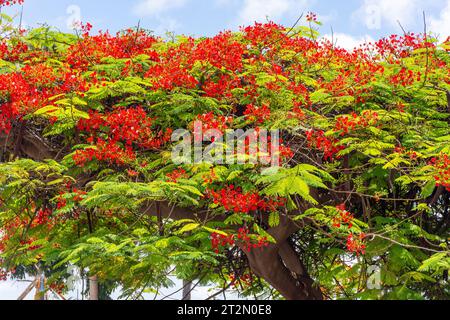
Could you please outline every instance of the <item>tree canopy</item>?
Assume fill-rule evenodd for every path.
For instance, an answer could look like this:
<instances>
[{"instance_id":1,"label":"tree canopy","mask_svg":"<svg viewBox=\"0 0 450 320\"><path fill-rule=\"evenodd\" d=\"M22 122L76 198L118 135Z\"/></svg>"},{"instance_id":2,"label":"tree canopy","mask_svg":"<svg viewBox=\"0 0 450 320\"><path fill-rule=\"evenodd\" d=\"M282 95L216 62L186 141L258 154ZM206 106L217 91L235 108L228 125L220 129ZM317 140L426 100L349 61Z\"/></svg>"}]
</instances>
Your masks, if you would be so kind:
<instances>
[{"instance_id":1,"label":"tree canopy","mask_svg":"<svg viewBox=\"0 0 450 320\"><path fill-rule=\"evenodd\" d=\"M306 25L289 28L270 22L199 38L171 35L163 39L139 27L112 34L106 32L92 33L88 23L76 34L66 34L47 26L22 31L14 26L12 19L3 14L0 29L0 202L0 274L20 276L38 266L48 274L50 283L63 291L69 265L79 267L111 288L122 288L124 297L140 299L144 292L154 293L173 284L169 275L260 299L449 299L448 271L450 267L449 235L450 173L450 39L441 43L430 34L393 35L348 51L319 36L314 15L309 13ZM281 160L275 169L259 164L176 164L171 151L180 143L171 139L173 132L181 128L189 130L200 120L204 130L215 129L224 133L234 129L279 130L281 137L277 155ZM239 158L256 156L248 149L232 156ZM269 151L257 150L256 157L274 157ZM209 148L214 139L201 147Z\"/></svg>"}]
</instances>

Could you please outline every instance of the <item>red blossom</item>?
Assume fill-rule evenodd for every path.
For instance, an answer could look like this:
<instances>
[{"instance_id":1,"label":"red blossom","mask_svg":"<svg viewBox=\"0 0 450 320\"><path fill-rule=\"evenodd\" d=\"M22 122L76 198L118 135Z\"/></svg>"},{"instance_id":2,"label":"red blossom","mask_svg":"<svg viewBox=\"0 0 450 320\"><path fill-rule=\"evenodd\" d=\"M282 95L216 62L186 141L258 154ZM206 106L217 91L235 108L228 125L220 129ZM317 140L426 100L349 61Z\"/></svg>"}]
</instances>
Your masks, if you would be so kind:
<instances>
[{"instance_id":1,"label":"red blossom","mask_svg":"<svg viewBox=\"0 0 450 320\"><path fill-rule=\"evenodd\" d=\"M170 182L176 183L181 179L187 179L189 176L185 170L183 169L178 169L166 175L166 176Z\"/></svg>"},{"instance_id":2,"label":"red blossom","mask_svg":"<svg viewBox=\"0 0 450 320\"><path fill-rule=\"evenodd\" d=\"M342 204L342 205L336 207L337 211L337 215L333 218L333 226L337 228L341 228L341 226L346 226L350 230L353 226L353 222L354 218L353 214L352 214L346 210L345 205L346 204Z\"/></svg>"},{"instance_id":3,"label":"red blossom","mask_svg":"<svg viewBox=\"0 0 450 320\"><path fill-rule=\"evenodd\" d=\"M340 142L336 139L326 137L324 132L320 130L318 131L311 130L307 132L306 136L309 143L309 146L315 148L324 152L324 159L331 161L335 156L338 153L346 147L343 146L338 146L337 143Z\"/></svg>"},{"instance_id":4,"label":"red blossom","mask_svg":"<svg viewBox=\"0 0 450 320\"><path fill-rule=\"evenodd\" d=\"M350 234L347 238L347 247L348 251L352 253L356 253L358 255L364 255L366 252L366 246L364 241L366 237L366 235L362 233L358 236L353 235L355 234Z\"/></svg>"},{"instance_id":5,"label":"red blossom","mask_svg":"<svg viewBox=\"0 0 450 320\"><path fill-rule=\"evenodd\" d=\"M368 110L363 112L360 116L353 112L351 116L342 116L337 119L334 131L339 132L342 137L348 134L352 131L358 130L372 126L376 126L379 120L378 113L373 111Z\"/></svg>"},{"instance_id":6,"label":"red blossom","mask_svg":"<svg viewBox=\"0 0 450 320\"><path fill-rule=\"evenodd\" d=\"M436 185L445 187L449 192L450 190L450 158L447 154L443 154L436 158L431 159L430 164L434 167L436 171L434 179L436 180Z\"/></svg>"},{"instance_id":7,"label":"red blossom","mask_svg":"<svg viewBox=\"0 0 450 320\"><path fill-rule=\"evenodd\" d=\"M250 192L244 193L241 188L231 185L223 189L216 191L212 190L208 190L208 195L216 205L220 205L227 211L238 213L249 213L252 211L260 210L266 212L273 212L284 205L286 200L284 198L270 199L264 199L260 197L258 193L252 193Z\"/></svg>"},{"instance_id":8,"label":"red blossom","mask_svg":"<svg viewBox=\"0 0 450 320\"><path fill-rule=\"evenodd\" d=\"M233 247L237 244L244 248L249 252L255 249L267 247L269 244L267 237L257 236L257 240L255 242L250 236L250 232L247 227L243 227L238 230L238 235L230 234L232 235L227 235L216 233L211 234L211 244L214 252L218 254L220 253L220 247L224 248L227 247Z\"/></svg>"},{"instance_id":9,"label":"red blossom","mask_svg":"<svg viewBox=\"0 0 450 320\"><path fill-rule=\"evenodd\" d=\"M114 142L107 142L99 138L94 148L88 148L84 150L78 150L73 157L74 160L77 166L83 167L88 163L94 160L101 162L105 162L111 165L123 166L127 163L135 160L136 156L130 147L121 147L118 143Z\"/></svg>"},{"instance_id":10,"label":"red blossom","mask_svg":"<svg viewBox=\"0 0 450 320\"><path fill-rule=\"evenodd\" d=\"M24 2L24 0L0 0L0 7L3 6L11 6L17 4L23 4Z\"/></svg>"},{"instance_id":11,"label":"red blossom","mask_svg":"<svg viewBox=\"0 0 450 320\"><path fill-rule=\"evenodd\" d=\"M270 117L271 116L271 112L268 106L266 105L259 107L258 107L251 104L249 105L248 105L244 113L249 121L254 122L258 124L262 124L267 121Z\"/></svg>"}]
</instances>

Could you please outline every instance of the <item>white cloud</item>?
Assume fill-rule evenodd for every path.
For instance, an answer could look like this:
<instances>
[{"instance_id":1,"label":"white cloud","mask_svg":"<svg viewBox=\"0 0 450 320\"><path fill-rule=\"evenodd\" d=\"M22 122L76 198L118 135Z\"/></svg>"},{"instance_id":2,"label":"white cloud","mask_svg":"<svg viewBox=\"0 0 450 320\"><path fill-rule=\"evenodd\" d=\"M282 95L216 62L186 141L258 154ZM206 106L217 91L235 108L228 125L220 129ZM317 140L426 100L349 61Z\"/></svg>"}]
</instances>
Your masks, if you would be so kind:
<instances>
[{"instance_id":1,"label":"white cloud","mask_svg":"<svg viewBox=\"0 0 450 320\"><path fill-rule=\"evenodd\" d=\"M168 32L176 32L182 25L178 20L168 15L171 10L178 9L183 7L191 0L140 0L133 8L133 13L138 16L143 17L150 17L152 21L153 27L153 31L158 35L164 35Z\"/></svg>"},{"instance_id":2,"label":"white cloud","mask_svg":"<svg viewBox=\"0 0 450 320\"><path fill-rule=\"evenodd\" d=\"M337 47L341 47L348 50L352 50L358 47L363 44L371 42L373 43L374 39L368 35L360 37L355 37L348 34L342 33L337 33L332 36L328 34L323 37L331 41L332 40Z\"/></svg>"},{"instance_id":3,"label":"white cloud","mask_svg":"<svg viewBox=\"0 0 450 320\"><path fill-rule=\"evenodd\" d=\"M159 24L153 31L158 35L164 35L168 32L175 32L179 30L182 26L182 24L177 20L173 18L166 18L162 19L157 19L159 20Z\"/></svg>"},{"instance_id":4,"label":"white cloud","mask_svg":"<svg viewBox=\"0 0 450 320\"><path fill-rule=\"evenodd\" d=\"M133 9L134 13L139 16L158 16L163 13L174 9L183 7L186 4L188 0L141 0Z\"/></svg>"},{"instance_id":5,"label":"white cloud","mask_svg":"<svg viewBox=\"0 0 450 320\"><path fill-rule=\"evenodd\" d=\"M298 15L305 10L309 0L245 0L239 14L239 23L246 24L251 24L256 21L261 22L265 22L267 18L270 20L276 20L288 15ZM227 0L219 0L222 4Z\"/></svg>"},{"instance_id":6,"label":"white cloud","mask_svg":"<svg viewBox=\"0 0 450 320\"><path fill-rule=\"evenodd\" d=\"M364 2L360 8L353 13L353 19L363 23L369 29L381 29L387 23L390 27L394 26L398 27L398 20L406 29L411 25L415 25L421 15L421 0L364 0Z\"/></svg>"},{"instance_id":7,"label":"white cloud","mask_svg":"<svg viewBox=\"0 0 450 320\"><path fill-rule=\"evenodd\" d=\"M433 17L429 20L429 24L428 29L434 33L435 33L441 36L445 41L445 37L450 36L450 0L447 0L447 4L445 8L443 8L438 19Z\"/></svg>"},{"instance_id":8,"label":"white cloud","mask_svg":"<svg viewBox=\"0 0 450 320\"><path fill-rule=\"evenodd\" d=\"M317 20L323 24L329 24L334 21L338 19L339 17L338 13L335 11L333 11L329 13L325 15L326 14L323 14L317 13Z\"/></svg>"}]
</instances>

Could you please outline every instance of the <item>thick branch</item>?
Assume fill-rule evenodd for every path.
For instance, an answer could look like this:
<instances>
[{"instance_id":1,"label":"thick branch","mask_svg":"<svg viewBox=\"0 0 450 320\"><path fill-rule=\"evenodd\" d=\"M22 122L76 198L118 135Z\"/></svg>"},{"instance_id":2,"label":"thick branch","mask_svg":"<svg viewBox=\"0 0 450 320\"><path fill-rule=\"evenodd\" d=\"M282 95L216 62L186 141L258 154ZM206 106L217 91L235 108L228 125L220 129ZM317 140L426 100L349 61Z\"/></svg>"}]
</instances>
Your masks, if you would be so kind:
<instances>
[{"instance_id":1,"label":"thick branch","mask_svg":"<svg viewBox=\"0 0 450 320\"><path fill-rule=\"evenodd\" d=\"M321 300L322 296L318 289L313 288L313 280L306 274L298 276L287 267L281 257L278 245L270 245L268 248L258 249L246 253L253 272L264 279L273 287L280 292L281 295L288 300ZM293 269L296 264L289 258L291 266ZM284 251L285 257L287 257L288 252Z\"/></svg>"},{"instance_id":2,"label":"thick branch","mask_svg":"<svg viewBox=\"0 0 450 320\"><path fill-rule=\"evenodd\" d=\"M41 161L49 159L53 159L55 157L55 153L52 149L46 142L44 139L27 130L23 130L20 137L17 137L12 131L9 135L3 132L0 132L0 153L3 159L5 151L6 152L12 153L14 157L24 156L25 157L37 161ZM21 143L15 143L19 141Z\"/></svg>"}]
</instances>

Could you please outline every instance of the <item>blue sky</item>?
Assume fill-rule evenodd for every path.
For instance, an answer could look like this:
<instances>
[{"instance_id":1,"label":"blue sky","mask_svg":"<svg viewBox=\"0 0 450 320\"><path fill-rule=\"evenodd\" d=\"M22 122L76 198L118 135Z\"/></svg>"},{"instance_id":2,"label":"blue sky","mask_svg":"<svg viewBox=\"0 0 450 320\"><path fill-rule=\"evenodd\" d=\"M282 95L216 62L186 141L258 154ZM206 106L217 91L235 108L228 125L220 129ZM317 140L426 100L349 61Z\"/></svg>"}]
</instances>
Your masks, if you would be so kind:
<instances>
[{"instance_id":1,"label":"blue sky","mask_svg":"<svg viewBox=\"0 0 450 320\"><path fill-rule=\"evenodd\" d=\"M24 7L24 21L29 27L44 22L58 27L63 31L69 31L68 25L70 21L80 19L85 22L90 22L98 29L116 31L131 26L135 26L141 20L141 26L153 30L158 34L163 34L167 31L192 35L212 35L224 29L236 29L240 26L250 24L256 20L265 21L266 17L290 27L300 15L309 11L316 12L324 25L320 31L325 35L330 35L333 27L335 37L342 46L350 47L366 39L370 40L394 33L402 33L398 21L409 31L423 31L422 11L426 11L428 28L444 36L450 35L450 0L347 0L343 1L327 0L119 0L26 0ZM12 10L17 12L20 8L16 6Z\"/></svg>"}]
</instances>

